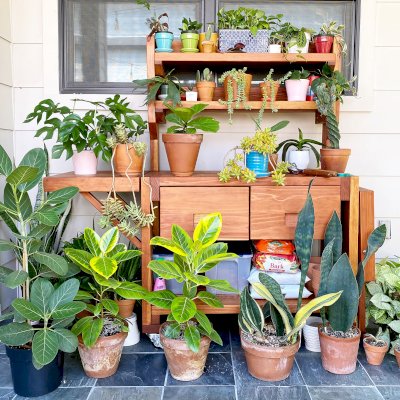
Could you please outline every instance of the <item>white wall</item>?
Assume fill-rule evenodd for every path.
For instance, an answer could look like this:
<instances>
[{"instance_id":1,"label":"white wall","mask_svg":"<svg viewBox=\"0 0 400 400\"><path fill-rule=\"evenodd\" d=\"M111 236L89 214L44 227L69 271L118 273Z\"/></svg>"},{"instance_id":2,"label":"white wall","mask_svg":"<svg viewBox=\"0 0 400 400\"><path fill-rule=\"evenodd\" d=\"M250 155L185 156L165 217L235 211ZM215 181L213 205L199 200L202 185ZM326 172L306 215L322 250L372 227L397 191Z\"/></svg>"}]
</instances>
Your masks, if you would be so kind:
<instances>
[{"instance_id":1,"label":"white wall","mask_svg":"<svg viewBox=\"0 0 400 400\"><path fill-rule=\"evenodd\" d=\"M348 171L361 177L361 184L375 191L377 219L390 219L392 223L392 237L379 252L380 257L400 254L400 209L397 205L397 197L400 193L400 169L398 165L398 150L400 146L400 127L398 123L398 112L400 104L400 76L394 67L400 63L400 38L398 20L400 13L400 1L362 0L359 84L359 97L346 100L341 116L342 147L350 147L352 151ZM57 0L13 0L11 9L12 21L12 59L14 86L14 141L15 155L18 161L29 147L42 145L41 139L33 139L35 128L34 124L22 124L23 119L41 99L48 97L67 103L74 95L59 95L58 90L58 25ZM253 132L253 124L248 113L235 113L233 126L228 126L226 113L215 113L222 126L221 133L206 136L200 153L198 170L220 170L223 158L227 150L237 144L242 136ZM276 121L289 118L291 123L280 136L282 140L296 134L299 126L309 137L320 138L320 126L314 124L314 114L290 114L281 112L276 115L266 114L265 122L272 125ZM91 226L95 211L81 198L75 202L73 219L68 229L68 235L74 235L85 226ZM50 172L55 173L72 170L70 162L52 160ZM140 96L129 96L134 108L143 110L140 106L144 99ZM161 169L168 169L162 144L161 147ZM8 47L10 34L1 33L2 46ZM106 97L91 95L84 97L92 99ZM11 92L10 86L6 84L4 91ZM9 121L8 129L12 129L13 121ZM9 2L0 0L5 8Z\"/></svg>"}]
</instances>

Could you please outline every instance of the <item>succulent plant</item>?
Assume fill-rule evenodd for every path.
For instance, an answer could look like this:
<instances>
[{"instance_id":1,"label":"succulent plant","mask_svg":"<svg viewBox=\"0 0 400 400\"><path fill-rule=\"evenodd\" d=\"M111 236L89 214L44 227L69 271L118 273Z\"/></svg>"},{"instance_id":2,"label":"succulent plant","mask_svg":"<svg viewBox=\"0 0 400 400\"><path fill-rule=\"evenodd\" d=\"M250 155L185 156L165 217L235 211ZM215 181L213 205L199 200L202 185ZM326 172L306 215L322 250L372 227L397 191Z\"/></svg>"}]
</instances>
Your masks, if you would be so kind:
<instances>
[{"instance_id":1,"label":"succulent plant","mask_svg":"<svg viewBox=\"0 0 400 400\"><path fill-rule=\"evenodd\" d=\"M209 68L205 68L202 74L200 70L197 70L196 75L196 82L200 82L205 81L211 82L214 80L213 73Z\"/></svg>"}]
</instances>

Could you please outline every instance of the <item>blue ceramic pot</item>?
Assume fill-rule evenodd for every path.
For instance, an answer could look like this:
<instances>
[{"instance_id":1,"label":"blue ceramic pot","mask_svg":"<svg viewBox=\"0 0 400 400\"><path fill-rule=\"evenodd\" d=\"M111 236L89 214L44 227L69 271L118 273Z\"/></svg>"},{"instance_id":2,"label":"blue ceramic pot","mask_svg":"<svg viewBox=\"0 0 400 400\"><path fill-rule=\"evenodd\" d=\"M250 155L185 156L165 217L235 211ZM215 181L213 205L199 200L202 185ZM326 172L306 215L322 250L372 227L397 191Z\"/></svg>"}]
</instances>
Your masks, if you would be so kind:
<instances>
[{"instance_id":1,"label":"blue ceramic pot","mask_svg":"<svg viewBox=\"0 0 400 400\"><path fill-rule=\"evenodd\" d=\"M171 52L172 50L172 42L174 37L172 32L158 32L156 33L155 34L155 38L157 50L157 52Z\"/></svg>"},{"instance_id":2,"label":"blue ceramic pot","mask_svg":"<svg viewBox=\"0 0 400 400\"><path fill-rule=\"evenodd\" d=\"M253 151L247 154L246 155L246 167L255 172L257 178L259 178L269 176L268 167L268 163L269 159L268 155L262 155L264 154L257 152Z\"/></svg>"}]
</instances>

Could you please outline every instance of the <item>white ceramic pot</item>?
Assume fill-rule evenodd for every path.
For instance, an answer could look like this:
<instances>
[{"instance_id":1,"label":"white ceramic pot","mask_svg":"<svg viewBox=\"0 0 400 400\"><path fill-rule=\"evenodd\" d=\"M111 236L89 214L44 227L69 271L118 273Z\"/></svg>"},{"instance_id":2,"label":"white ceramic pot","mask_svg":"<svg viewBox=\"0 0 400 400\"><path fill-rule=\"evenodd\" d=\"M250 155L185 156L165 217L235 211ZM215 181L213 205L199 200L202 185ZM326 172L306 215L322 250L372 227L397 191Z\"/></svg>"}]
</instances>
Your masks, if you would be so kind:
<instances>
[{"instance_id":1,"label":"white ceramic pot","mask_svg":"<svg viewBox=\"0 0 400 400\"><path fill-rule=\"evenodd\" d=\"M280 44L269 44L269 48L268 49L269 53L281 53L282 49Z\"/></svg>"},{"instance_id":2,"label":"white ceramic pot","mask_svg":"<svg viewBox=\"0 0 400 400\"><path fill-rule=\"evenodd\" d=\"M296 166L299 170L303 170L307 168L310 160L309 150L300 150L302 151L297 150L293 150L289 152L289 156L288 158L290 163L295 164L296 164Z\"/></svg>"},{"instance_id":3,"label":"white ceramic pot","mask_svg":"<svg viewBox=\"0 0 400 400\"><path fill-rule=\"evenodd\" d=\"M285 86L287 94L288 100L289 101L306 101L306 97L309 85L309 80L307 79L289 79L285 81Z\"/></svg>"},{"instance_id":4,"label":"white ceramic pot","mask_svg":"<svg viewBox=\"0 0 400 400\"><path fill-rule=\"evenodd\" d=\"M307 32L305 33L307 40L306 45L302 47L300 47L293 43L295 43L295 39L292 43L292 40L287 43L288 53L308 53L309 45L309 43L311 39L311 35Z\"/></svg>"},{"instance_id":5,"label":"white ceramic pot","mask_svg":"<svg viewBox=\"0 0 400 400\"><path fill-rule=\"evenodd\" d=\"M322 323L322 319L316 316L312 316L307 319L306 324L303 328L303 333L305 342L305 346L307 350L314 352L321 352L319 337L318 326Z\"/></svg>"},{"instance_id":6,"label":"white ceramic pot","mask_svg":"<svg viewBox=\"0 0 400 400\"><path fill-rule=\"evenodd\" d=\"M197 101L198 97L198 92L194 91L188 91L184 94L186 94L186 101Z\"/></svg>"},{"instance_id":7,"label":"white ceramic pot","mask_svg":"<svg viewBox=\"0 0 400 400\"><path fill-rule=\"evenodd\" d=\"M131 346L136 344L139 343L140 339L140 334L137 323L137 318L135 313L133 313L131 317L126 319L129 329L128 335L126 338L123 346Z\"/></svg>"},{"instance_id":8,"label":"white ceramic pot","mask_svg":"<svg viewBox=\"0 0 400 400\"><path fill-rule=\"evenodd\" d=\"M84 150L80 152L75 152L72 158L73 159L74 173L77 175L95 175L97 171L97 158L92 150Z\"/></svg>"}]
</instances>

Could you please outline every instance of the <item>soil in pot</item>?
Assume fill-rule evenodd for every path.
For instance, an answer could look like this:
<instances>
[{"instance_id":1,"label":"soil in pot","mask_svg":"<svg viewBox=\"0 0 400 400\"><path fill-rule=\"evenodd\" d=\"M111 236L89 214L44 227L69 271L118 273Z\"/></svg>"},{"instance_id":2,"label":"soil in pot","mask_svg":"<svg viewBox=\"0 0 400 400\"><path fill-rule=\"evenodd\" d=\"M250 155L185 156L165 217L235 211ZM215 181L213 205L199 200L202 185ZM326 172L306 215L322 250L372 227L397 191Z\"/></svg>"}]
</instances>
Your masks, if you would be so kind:
<instances>
[{"instance_id":1,"label":"soil in pot","mask_svg":"<svg viewBox=\"0 0 400 400\"><path fill-rule=\"evenodd\" d=\"M160 339L163 346L168 365L169 370L173 378L180 381L190 381L198 379L203 374L206 361L210 344L210 338L203 336L201 339L200 348L198 354L189 349L182 337L178 339L172 339L165 337L163 333L167 324L165 323L160 326Z\"/></svg>"},{"instance_id":2,"label":"soil in pot","mask_svg":"<svg viewBox=\"0 0 400 400\"><path fill-rule=\"evenodd\" d=\"M78 337L78 349L84 370L87 376L94 378L105 378L113 375L117 371L121 356L124 342L128 334L127 332L122 332L120 326L116 324L111 319L105 321L101 335L93 347L89 348L84 345L81 336Z\"/></svg>"},{"instance_id":3,"label":"soil in pot","mask_svg":"<svg viewBox=\"0 0 400 400\"><path fill-rule=\"evenodd\" d=\"M290 374L293 367L295 355L298 351L300 346L300 337L295 344L289 344L283 345L282 341L276 336L274 336L274 329L267 326L265 334L267 342L263 345L255 341L251 336L244 332L240 331L242 349L243 348L249 373L256 378L265 381L280 381L286 379Z\"/></svg>"},{"instance_id":4,"label":"soil in pot","mask_svg":"<svg viewBox=\"0 0 400 400\"><path fill-rule=\"evenodd\" d=\"M9 358L14 389L16 394L23 397L35 397L44 395L54 391L59 387L62 381L63 374L64 356L63 352L59 352L56 358L50 363L38 370L33 366L32 359L32 350L28 348L16 347L6 347L6 353Z\"/></svg>"},{"instance_id":5,"label":"soil in pot","mask_svg":"<svg viewBox=\"0 0 400 400\"><path fill-rule=\"evenodd\" d=\"M351 149L342 149L320 148L321 160L321 169L335 171L339 173L344 173L351 153Z\"/></svg>"},{"instance_id":6,"label":"soil in pot","mask_svg":"<svg viewBox=\"0 0 400 400\"><path fill-rule=\"evenodd\" d=\"M350 374L354 372L356 368L359 345L361 333L358 328L353 328L347 332L335 332L328 326L324 331L321 325L319 329L319 334L321 350L321 357L323 368L329 372L336 374Z\"/></svg>"},{"instance_id":7,"label":"soil in pot","mask_svg":"<svg viewBox=\"0 0 400 400\"><path fill-rule=\"evenodd\" d=\"M132 144L118 144L115 149L114 158L113 160L114 164L114 169L116 173L121 174L127 174L135 176L141 176L143 167L144 158L144 154L140 155L137 154L135 149Z\"/></svg>"},{"instance_id":8,"label":"soil in pot","mask_svg":"<svg viewBox=\"0 0 400 400\"><path fill-rule=\"evenodd\" d=\"M224 95L225 101L228 101L228 82L231 81L232 83L233 94L233 98L234 102L237 98L238 94L238 83L229 76L225 79L224 84ZM250 74L245 74L245 86L244 90L245 98L247 101L249 98L250 92L252 79L252 75Z\"/></svg>"},{"instance_id":9,"label":"soil in pot","mask_svg":"<svg viewBox=\"0 0 400 400\"><path fill-rule=\"evenodd\" d=\"M129 318L132 316L135 303L135 300L127 299L120 299L122 300L118 300L117 303L119 308L119 312L118 313L121 317L125 318Z\"/></svg>"},{"instance_id":10,"label":"soil in pot","mask_svg":"<svg viewBox=\"0 0 400 400\"><path fill-rule=\"evenodd\" d=\"M176 176L191 176L194 172L203 136L202 134L181 134L170 133L161 135L164 143L170 168L172 174Z\"/></svg>"},{"instance_id":11,"label":"soil in pot","mask_svg":"<svg viewBox=\"0 0 400 400\"><path fill-rule=\"evenodd\" d=\"M214 93L216 85L215 82L203 81L199 81L196 85L197 90L200 101L212 101L214 96Z\"/></svg>"},{"instance_id":12,"label":"soil in pot","mask_svg":"<svg viewBox=\"0 0 400 400\"><path fill-rule=\"evenodd\" d=\"M381 341L376 341L375 339L367 337L363 339L363 346L366 354L367 362L371 365L375 365L377 366L382 364L383 360L388 349L388 345Z\"/></svg>"}]
</instances>

